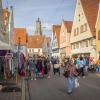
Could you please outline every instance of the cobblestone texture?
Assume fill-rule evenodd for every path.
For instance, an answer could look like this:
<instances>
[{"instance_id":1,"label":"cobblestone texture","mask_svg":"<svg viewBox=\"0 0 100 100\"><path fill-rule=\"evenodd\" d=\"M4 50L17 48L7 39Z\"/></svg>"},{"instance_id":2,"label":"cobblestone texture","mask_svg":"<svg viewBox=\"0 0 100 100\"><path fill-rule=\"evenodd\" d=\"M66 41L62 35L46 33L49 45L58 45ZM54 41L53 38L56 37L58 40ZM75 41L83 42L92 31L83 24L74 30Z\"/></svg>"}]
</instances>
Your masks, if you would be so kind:
<instances>
[{"instance_id":1,"label":"cobblestone texture","mask_svg":"<svg viewBox=\"0 0 100 100\"><path fill-rule=\"evenodd\" d=\"M0 92L0 100L21 100L21 92L10 92L6 93Z\"/></svg>"}]
</instances>

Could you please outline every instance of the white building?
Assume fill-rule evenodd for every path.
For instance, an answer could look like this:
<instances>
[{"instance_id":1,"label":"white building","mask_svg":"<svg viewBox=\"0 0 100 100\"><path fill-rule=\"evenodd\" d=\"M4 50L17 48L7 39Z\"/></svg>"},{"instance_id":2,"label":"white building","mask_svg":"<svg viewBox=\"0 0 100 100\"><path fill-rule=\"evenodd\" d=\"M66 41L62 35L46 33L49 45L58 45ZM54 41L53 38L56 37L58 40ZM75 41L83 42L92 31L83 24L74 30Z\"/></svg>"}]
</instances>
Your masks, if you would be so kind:
<instances>
[{"instance_id":1,"label":"white building","mask_svg":"<svg viewBox=\"0 0 100 100\"><path fill-rule=\"evenodd\" d=\"M57 57L61 56L60 55L60 32L61 26L59 25L53 25L52 28L52 56Z\"/></svg>"}]
</instances>

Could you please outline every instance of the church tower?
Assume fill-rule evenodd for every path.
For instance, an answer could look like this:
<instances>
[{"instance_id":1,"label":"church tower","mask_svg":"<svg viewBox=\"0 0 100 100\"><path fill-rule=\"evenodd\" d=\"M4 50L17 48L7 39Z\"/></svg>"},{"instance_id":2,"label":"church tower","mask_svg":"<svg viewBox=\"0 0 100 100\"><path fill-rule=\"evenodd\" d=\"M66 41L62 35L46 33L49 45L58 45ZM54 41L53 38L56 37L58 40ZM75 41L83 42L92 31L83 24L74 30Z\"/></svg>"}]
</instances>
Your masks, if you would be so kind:
<instances>
[{"instance_id":1,"label":"church tower","mask_svg":"<svg viewBox=\"0 0 100 100\"><path fill-rule=\"evenodd\" d=\"M35 25L35 35L42 35L42 33L41 22L39 18L38 18Z\"/></svg>"}]
</instances>

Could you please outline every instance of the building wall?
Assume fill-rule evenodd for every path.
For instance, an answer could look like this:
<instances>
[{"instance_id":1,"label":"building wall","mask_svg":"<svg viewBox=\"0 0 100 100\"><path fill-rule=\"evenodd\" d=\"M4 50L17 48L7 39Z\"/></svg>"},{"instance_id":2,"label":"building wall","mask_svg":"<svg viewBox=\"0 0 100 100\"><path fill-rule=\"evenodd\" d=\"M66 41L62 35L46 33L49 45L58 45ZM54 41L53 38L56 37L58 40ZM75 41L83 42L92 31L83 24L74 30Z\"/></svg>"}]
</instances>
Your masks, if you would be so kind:
<instances>
[{"instance_id":1,"label":"building wall","mask_svg":"<svg viewBox=\"0 0 100 100\"><path fill-rule=\"evenodd\" d=\"M95 46L95 38L93 38L93 36L89 27L89 25L87 21L86 17L81 4L80 0L77 0L77 2L75 12L73 25L72 28L71 39L70 43L71 41L72 55L77 54L79 54L84 53L82 54L87 53L91 53L89 54L93 57L95 57L95 48L93 47L93 43Z\"/></svg>"},{"instance_id":2,"label":"building wall","mask_svg":"<svg viewBox=\"0 0 100 100\"><path fill-rule=\"evenodd\" d=\"M2 0L0 0L0 40L3 41L3 26L2 13Z\"/></svg>"},{"instance_id":3,"label":"building wall","mask_svg":"<svg viewBox=\"0 0 100 100\"><path fill-rule=\"evenodd\" d=\"M71 33L68 33L67 31L66 40L66 46L67 44L66 49L66 56L71 56L71 44L70 43Z\"/></svg>"},{"instance_id":4,"label":"building wall","mask_svg":"<svg viewBox=\"0 0 100 100\"><path fill-rule=\"evenodd\" d=\"M52 33L53 34L52 39L52 56L55 56L56 57L60 55L59 49L58 48L58 44L56 34L55 32L54 34Z\"/></svg>"},{"instance_id":5,"label":"building wall","mask_svg":"<svg viewBox=\"0 0 100 100\"><path fill-rule=\"evenodd\" d=\"M4 8L2 12L3 16L3 30L4 42L9 43L9 17L10 13L8 9L6 8L5 10Z\"/></svg>"},{"instance_id":6,"label":"building wall","mask_svg":"<svg viewBox=\"0 0 100 100\"><path fill-rule=\"evenodd\" d=\"M65 27L64 22L62 22L60 33L60 56L62 59L65 55L66 57L66 47L67 43L66 45L67 41L66 43L67 38L66 40L67 36L66 38L67 33L67 29Z\"/></svg>"},{"instance_id":7,"label":"building wall","mask_svg":"<svg viewBox=\"0 0 100 100\"><path fill-rule=\"evenodd\" d=\"M97 56L97 60L99 58L100 54L100 7L99 9L98 16L96 28L96 46Z\"/></svg>"},{"instance_id":8,"label":"building wall","mask_svg":"<svg viewBox=\"0 0 100 100\"><path fill-rule=\"evenodd\" d=\"M64 56L70 56L71 54L70 40L71 33L69 33L67 32L67 28L65 26L64 22L62 22L60 34L60 55L63 59Z\"/></svg>"},{"instance_id":9,"label":"building wall","mask_svg":"<svg viewBox=\"0 0 100 100\"><path fill-rule=\"evenodd\" d=\"M43 52L42 48L28 48L27 51L29 56L32 57L33 57L34 54L42 55L43 53Z\"/></svg>"}]
</instances>

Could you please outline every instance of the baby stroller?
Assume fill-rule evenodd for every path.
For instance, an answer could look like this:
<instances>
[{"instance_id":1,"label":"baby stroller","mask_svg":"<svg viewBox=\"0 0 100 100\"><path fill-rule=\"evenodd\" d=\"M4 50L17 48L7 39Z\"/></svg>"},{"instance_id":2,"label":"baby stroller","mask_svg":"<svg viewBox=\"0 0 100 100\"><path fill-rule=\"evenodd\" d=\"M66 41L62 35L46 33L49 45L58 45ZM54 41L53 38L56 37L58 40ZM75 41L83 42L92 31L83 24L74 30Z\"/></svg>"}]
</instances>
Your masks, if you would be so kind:
<instances>
[{"instance_id":1,"label":"baby stroller","mask_svg":"<svg viewBox=\"0 0 100 100\"><path fill-rule=\"evenodd\" d=\"M54 76L57 72L58 73L60 77L60 66L57 62L55 65L54 63L54 69L53 67Z\"/></svg>"}]
</instances>

